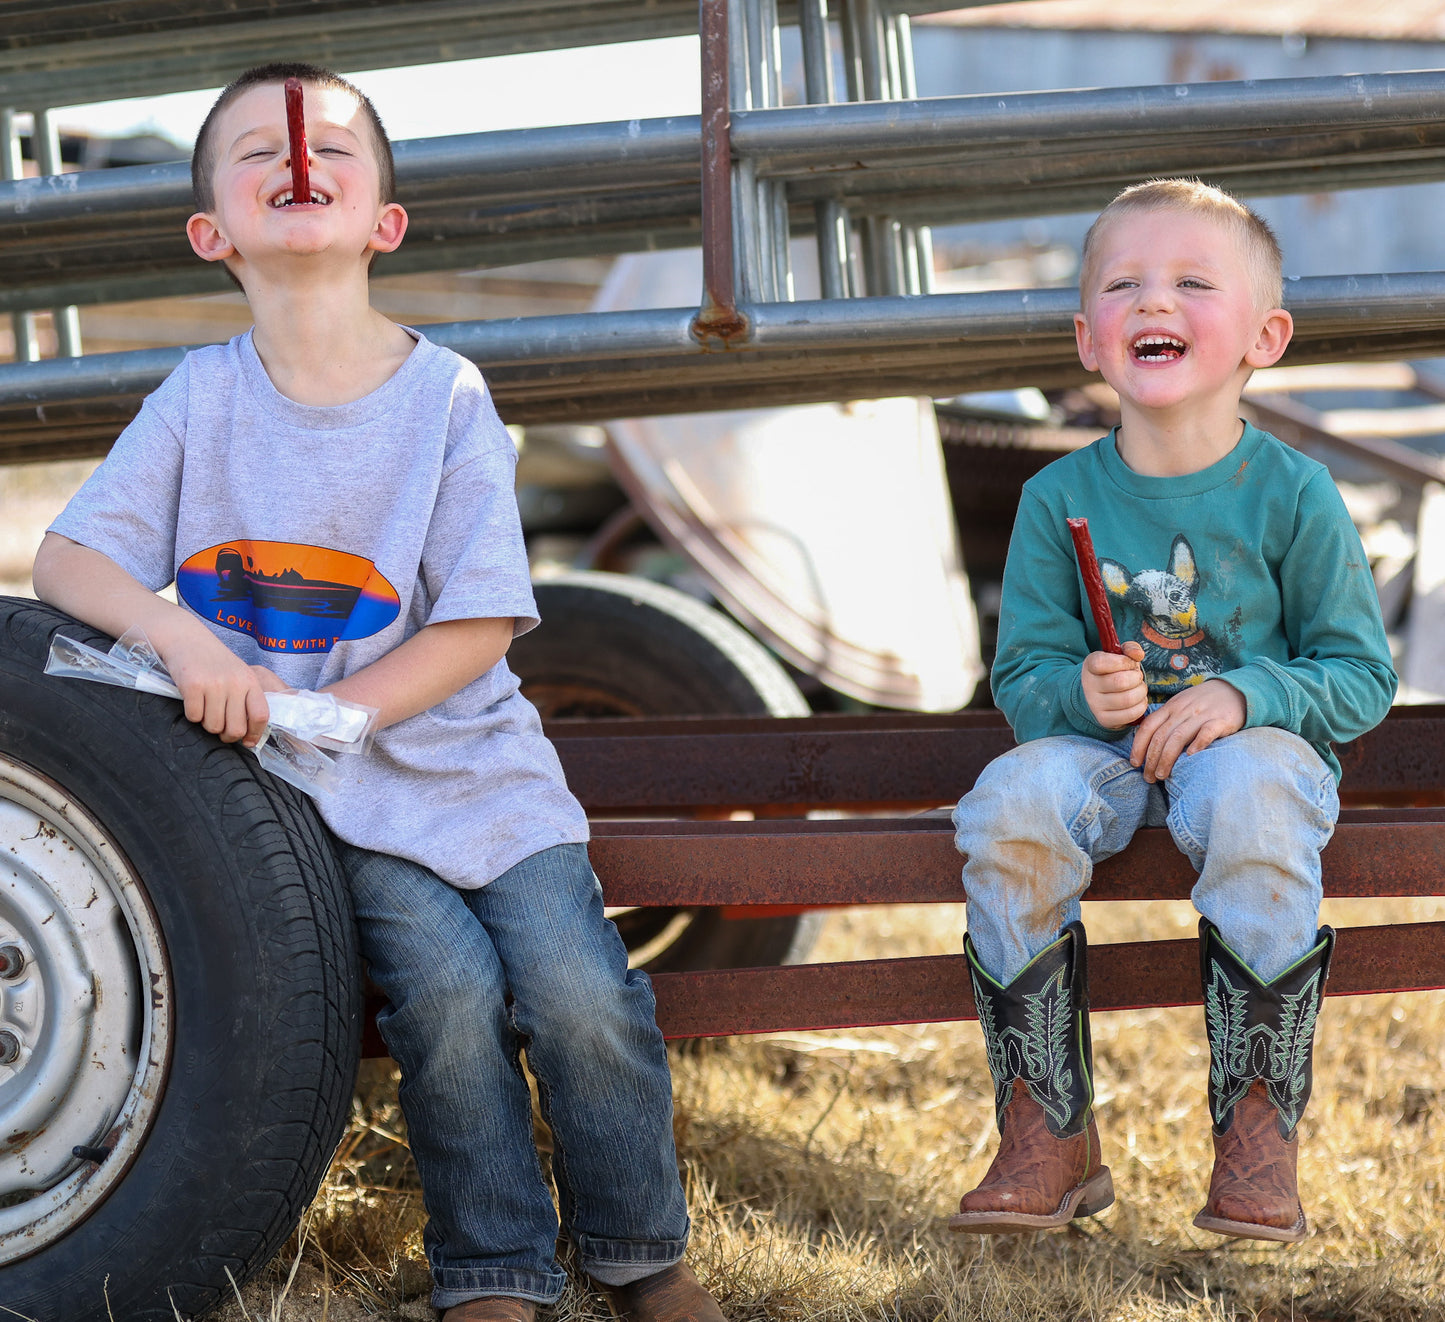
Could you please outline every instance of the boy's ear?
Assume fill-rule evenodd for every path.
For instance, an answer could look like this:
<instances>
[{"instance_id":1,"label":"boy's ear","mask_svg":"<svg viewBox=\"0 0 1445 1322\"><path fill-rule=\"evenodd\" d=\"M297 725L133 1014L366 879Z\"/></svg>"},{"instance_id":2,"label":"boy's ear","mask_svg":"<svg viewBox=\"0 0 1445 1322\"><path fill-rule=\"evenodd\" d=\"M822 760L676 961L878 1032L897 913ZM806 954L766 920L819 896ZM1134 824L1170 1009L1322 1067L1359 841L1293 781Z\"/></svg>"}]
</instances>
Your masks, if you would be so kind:
<instances>
[{"instance_id":1,"label":"boy's ear","mask_svg":"<svg viewBox=\"0 0 1445 1322\"><path fill-rule=\"evenodd\" d=\"M186 225L186 233L194 252L204 260L213 262L225 260L235 254L235 248L218 229L211 213L199 212L189 218Z\"/></svg>"},{"instance_id":2,"label":"boy's ear","mask_svg":"<svg viewBox=\"0 0 1445 1322\"><path fill-rule=\"evenodd\" d=\"M377 220L367 249L385 253L394 251L401 243L408 225L408 215L398 203L393 202L383 204L378 214Z\"/></svg>"},{"instance_id":3,"label":"boy's ear","mask_svg":"<svg viewBox=\"0 0 1445 1322\"><path fill-rule=\"evenodd\" d=\"M1250 368L1262 368L1274 365L1284 353L1292 337L1293 323L1291 314L1283 308L1274 308L1266 312L1256 340L1246 353L1244 361Z\"/></svg>"},{"instance_id":4,"label":"boy's ear","mask_svg":"<svg viewBox=\"0 0 1445 1322\"><path fill-rule=\"evenodd\" d=\"M1074 313L1073 319L1076 335L1076 343L1080 360L1085 369L1092 372L1099 370L1092 340L1092 334L1084 313Z\"/></svg>"}]
</instances>

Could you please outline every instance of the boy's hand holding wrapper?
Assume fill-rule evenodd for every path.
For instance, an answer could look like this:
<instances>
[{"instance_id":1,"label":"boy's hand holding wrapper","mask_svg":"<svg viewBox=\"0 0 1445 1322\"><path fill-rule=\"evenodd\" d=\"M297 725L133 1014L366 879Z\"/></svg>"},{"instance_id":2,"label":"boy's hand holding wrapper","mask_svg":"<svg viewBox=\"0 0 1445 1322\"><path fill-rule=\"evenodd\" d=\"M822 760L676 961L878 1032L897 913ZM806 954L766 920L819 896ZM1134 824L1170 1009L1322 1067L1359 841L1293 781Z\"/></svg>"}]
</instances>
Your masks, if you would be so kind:
<instances>
[{"instance_id":1,"label":"boy's hand holding wrapper","mask_svg":"<svg viewBox=\"0 0 1445 1322\"><path fill-rule=\"evenodd\" d=\"M1111 615L1086 518L1079 517L1067 520L1100 642L1100 651L1090 653L1084 662L1082 682L1086 701L1099 724L1107 729L1119 729L1139 721L1147 712L1148 694L1140 663L1144 656L1143 648L1134 640L1121 645Z\"/></svg>"}]
</instances>

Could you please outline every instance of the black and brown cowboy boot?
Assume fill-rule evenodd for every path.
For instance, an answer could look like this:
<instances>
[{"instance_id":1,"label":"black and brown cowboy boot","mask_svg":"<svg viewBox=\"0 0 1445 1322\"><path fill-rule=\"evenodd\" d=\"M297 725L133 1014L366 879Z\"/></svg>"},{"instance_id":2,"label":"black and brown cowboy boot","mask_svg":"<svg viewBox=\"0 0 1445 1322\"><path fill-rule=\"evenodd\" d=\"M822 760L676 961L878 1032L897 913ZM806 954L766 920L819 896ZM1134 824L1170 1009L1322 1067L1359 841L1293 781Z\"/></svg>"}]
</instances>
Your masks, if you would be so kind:
<instances>
[{"instance_id":1,"label":"black and brown cowboy boot","mask_svg":"<svg viewBox=\"0 0 1445 1322\"><path fill-rule=\"evenodd\" d=\"M1208 919L1200 919L1201 967L1211 1059L1208 1096L1213 1123L1215 1157L1207 1203L1194 1219L1195 1227L1234 1237L1292 1243L1306 1238L1307 1225L1297 1186L1298 1124L1311 1094L1313 1037L1334 940L1333 928L1322 927L1311 950L1272 981L1263 983L1227 944Z\"/></svg>"},{"instance_id":2,"label":"black and brown cowboy boot","mask_svg":"<svg viewBox=\"0 0 1445 1322\"><path fill-rule=\"evenodd\" d=\"M971 941L965 937L965 950L993 1079L1000 1144L982 1184L962 1198L959 1212L947 1222L951 1230L970 1233L1011 1233L1064 1226L1073 1218L1097 1213L1113 1203L1112 1175L1101 1163L1099 1139L1092 1115L1092 1059L1087 997L1087 951L1083 925L1070 923L1058 940L1036 956L1006 988L982 969Z\"/></svg>"}]
</instances>

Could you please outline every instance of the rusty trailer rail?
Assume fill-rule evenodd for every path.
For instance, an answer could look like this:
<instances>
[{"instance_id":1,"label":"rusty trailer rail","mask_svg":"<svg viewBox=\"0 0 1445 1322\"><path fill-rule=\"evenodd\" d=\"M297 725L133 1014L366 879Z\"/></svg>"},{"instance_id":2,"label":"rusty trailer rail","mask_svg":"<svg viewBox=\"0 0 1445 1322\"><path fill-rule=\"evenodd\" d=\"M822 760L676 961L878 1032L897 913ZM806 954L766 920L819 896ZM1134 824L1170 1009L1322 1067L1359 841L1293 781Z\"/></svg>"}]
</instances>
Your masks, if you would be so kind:
<instances>
[{"instance_id":1,"label":"rusty trailer rail","mask_svg":"<svg viewBox=\"0 0 1445 1322\"><path fill-rule=\"evenodd\" d=\"M819 717L788 720L687 719L561 723L550 728L571 784L594 818L593 860L610 905L725 906L742 915L818 906L957 902L963 899L950 822L935 810L967 789L986 762L1013 742L996 712L942 716ZM976 1014L960 955L654 975L659 1022L668 1038L964 1019ZM1323 856L1326 896L1378 898L1445 895L1445 707L1398 707L1378 730L1338 750L1347 771L1340 826ZM1329 989L1332 996L1445 988L1445 921L1343 929ZM1195 941L1107 944L1091 949L1091 1004L1101 1010L1199 1003ZM1122 854L1098 867L1090 900L1185 899L1194 873L1162 829L1148 829ZM756 820L688 820L683 815L751 809ZM804 813L818 808L893 814L809 820Z\"/></svg>"}]
</instances>

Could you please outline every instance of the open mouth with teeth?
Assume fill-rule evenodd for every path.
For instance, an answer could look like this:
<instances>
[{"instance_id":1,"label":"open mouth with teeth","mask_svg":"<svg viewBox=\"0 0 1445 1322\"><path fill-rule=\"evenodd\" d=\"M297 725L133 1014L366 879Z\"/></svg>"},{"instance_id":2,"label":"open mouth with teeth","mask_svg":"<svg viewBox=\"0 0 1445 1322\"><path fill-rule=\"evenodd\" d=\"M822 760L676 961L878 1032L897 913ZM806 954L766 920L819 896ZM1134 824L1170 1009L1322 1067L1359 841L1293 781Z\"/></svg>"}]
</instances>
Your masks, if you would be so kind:
<instances>
[{"instance_id":1,"label":"open mouth with teeth","mask_svg":"<svg viewBox=\"0 0 1445 1322\"><path fill-rule=\"evenodd\" d=\"M286 190L271 200L269 204L270 208L277 208L301 204L294 198L292 190ZM310 194L310 204L319 205L329 205L332 199L326 195L313 189Z\"/></svg>"},{"instance_id":2,"label":"open mouth with teeth","mask_svg":"<svg viewBox=\"0 0 1445 1322\"><path fill-rule=\"evenodd\" d=\"M1136 338L1130 345L1130 352L1137 361L1148 363L1168 363L1182 358L1188 350L1188 345L1183 341L1167 334L1147 333Z\"/></svg>"}]
</instances>

